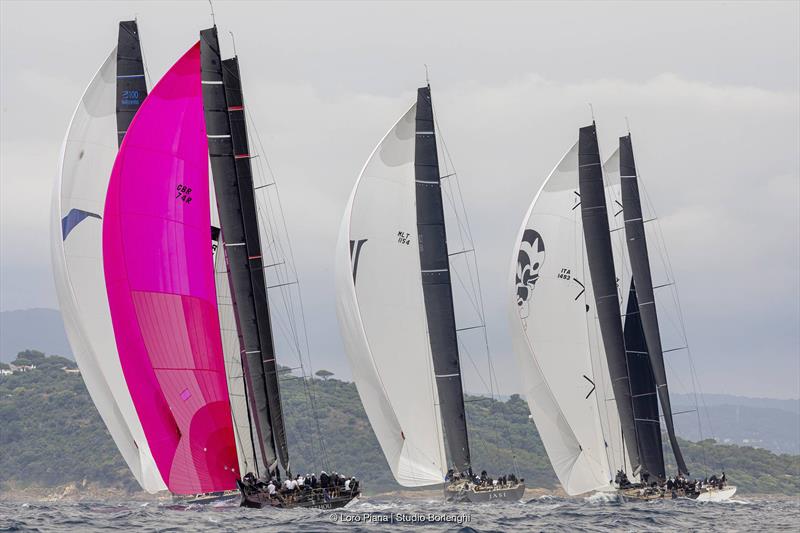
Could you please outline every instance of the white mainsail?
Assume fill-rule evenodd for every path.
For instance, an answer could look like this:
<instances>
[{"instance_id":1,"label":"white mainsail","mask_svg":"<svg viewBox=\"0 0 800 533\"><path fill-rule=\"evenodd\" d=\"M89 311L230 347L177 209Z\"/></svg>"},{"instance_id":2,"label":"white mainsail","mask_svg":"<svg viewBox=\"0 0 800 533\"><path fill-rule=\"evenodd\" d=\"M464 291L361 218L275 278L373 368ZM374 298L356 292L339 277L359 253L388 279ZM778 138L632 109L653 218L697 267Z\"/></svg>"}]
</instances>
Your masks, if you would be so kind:
<instances>
[{"instance_id":1,"label":"white mainsail","mask_svg":"<svg viewBox=\"0 0 800 533\"><path fill-rule=\"evenodd\" d=\"M526 396L533 418L555 471L565 491L571 495L610 487L614 476L615 456L620 456L619 422L595 317L591 283L586 265L578 190L578 147L577 142L566 154L545 181L533 201L519 231L512 261L510 299L512 337L522 370Z\"/></svg>"},{"instance_id":2,"label":"white mainsail","mask_svg":"<svg viewBox=\"0 0 800 533\"><path fill-rule=\"evenodd\" d=\"M55 282L61 311L69 341L90 395L119 450L140 485L150 493L166 489L151 453L127 386L120 363L110 314L103 267L102 242L102 218L110 175L117 154L116 75L117 51L115 47L89 84L75 111L65 138L53 198L51 248Z\"/></svg>"},{"instance_id":3,"label":"white mainsail","mask_svg":"<svg viewBox=\"0 0 800 533\"><path fill-rule=\"evenodd\" d=\"M346 351L363 405L396 480L403 486L422 486L442 483L447 469L437 392L429 343L421 280L419 248L417 237L414 160L416 103L408 111L383 138L366 163L354 187L342 222L335 262L337 313Z\"/></svg>"}]
</instances>

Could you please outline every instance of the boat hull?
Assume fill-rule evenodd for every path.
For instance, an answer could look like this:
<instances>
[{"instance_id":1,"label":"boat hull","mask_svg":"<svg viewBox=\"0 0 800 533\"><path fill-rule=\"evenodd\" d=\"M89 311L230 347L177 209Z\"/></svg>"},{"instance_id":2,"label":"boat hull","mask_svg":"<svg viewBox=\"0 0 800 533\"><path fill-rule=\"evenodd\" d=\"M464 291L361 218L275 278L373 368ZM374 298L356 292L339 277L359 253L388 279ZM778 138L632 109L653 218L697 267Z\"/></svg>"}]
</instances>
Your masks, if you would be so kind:
<instances>
[{"instance_id":1,"label":"boat hull","mask_svg":"<svg viewBox=\"0 0 800 533\"><path fill-rule=\"evenodd\" d=\"M699 494L695 499L698 501L712 501L710 502L724 501L729 499L736 493L737 487L735 486L727 486L722 489L714 489L709 491L705 491Z\"/></svg>"},{"instance_id":2,"label":"boat hull","mask_svg":"<svg viewBox=\"0 0 800 533\"><path fill-rule=\"evenodd\" d=\"M461 485L449 485L445 487L445 498L447 501L460 502L467 502L474 503L496 501L519 501L523 496L525 489L524 483L519 483L512 486L498 487L494 487L483 489L474 485L467 489Z\"/></svg>"},{"instance_id":3,"label":"boat hull","mask_svg":"<svg viewBox=\"0 0 800 533\"><path fill-rule=\"evenodd\" d=\"M230 491L200 494L192 496L173 496L173 503L182 505L201 504L207 504L227 502L233 502L240 498L240 492L237 490L232 490Z\"/></svg>"},{"instance_id":4,"label":"boat hull","mask_svg":"<svg viewBox=\"0 0 800 533\"><path fill-rule=\"evenodd\" d=\"M335 489L330 491L325 489L317 489L298 492L291 495L277 494L270 496L265 490L250 490L238 481L241 495L240 506L258 509L271 507L276 508L297 508L334 509L341 508L360 497L360 490L353 490Z\"/></svg>"},{"instance_id":5,"label":"boat hull","mask_svg":"<svg viewBox=\"0 0 800 533\"><path fill-rule=\"evenodd\" d=\"M649 493L642 493L642 489L636 488L618 490L619 497L625 501L645 501L663 499L671 499L684 498L693 499L698 501L717 502L729 500L736 492L737 487L729 485L721 489L711 487L705 488L699 493L687 493L681 490L676 490L670 491L666 490Z\"/></svg>"}]
</instances>

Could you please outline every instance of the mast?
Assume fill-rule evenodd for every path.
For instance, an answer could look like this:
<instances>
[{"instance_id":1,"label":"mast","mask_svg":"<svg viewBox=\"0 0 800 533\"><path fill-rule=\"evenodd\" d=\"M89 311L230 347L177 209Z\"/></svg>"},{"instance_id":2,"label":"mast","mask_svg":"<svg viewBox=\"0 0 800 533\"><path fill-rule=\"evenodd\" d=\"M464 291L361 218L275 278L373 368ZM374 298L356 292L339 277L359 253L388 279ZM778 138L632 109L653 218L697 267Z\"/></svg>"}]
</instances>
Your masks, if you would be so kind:
<instances>
[{"instance_id":1,"label":"mast","mask_svg":"<svg viewBox=\"0 0 800 533\"><path fill-rule=\"evenodd\" d=\"M147 89L144 68L137 23L134 19L133 21L120 21L118 34L117 59L116 90L117 94L116 103L117 129L118 145L121 145L124 136L133 118L147 95Z\"/></svg>"},{"instance_id":2,"label":"mast","mask_svg":"<svg viewBox=\"0 0 800 533\"><path fill-rule=\"evenodd\" d=\"M632 402L617 288L602 171L595 124L580 129L578 162L580 202L588 265L592 283L599 324L624 440L631 461L634 474L638 472L640 462Z\"/></svg>"},{"instance_id":3,"label":"mast","mask_svg":"<svg viewBox=\"0 0 800 533\"><path fill-rule=\"evenodd\" d=\"M415 167L417 228L423 292L427 319L429 339L433 361L443 426L451 465L459 472L470 472L471 464L462 386L446 234L430 86L418 89L416 116Z\"/></svg>"},{"instance_id":4,"label":"mast","mask_svg":"<svg viewBox=\"0 0 800 533\"><path fill-rule=\"evenodd\" d=\"M241 336L246 389L255 433L258 437L261 454L270 472L278 475L277 465L278 459L285 470L289 472L288 448L280 398L266 284L265 279L244 113L240 79L237 58L221 61L216 28L201 31L202 75L208 144L231 286Z\"/></svg>"},{"instance_id":5,"label":"mast","mask_svg":"<svg viewBox=\"0 0 800 533\"><path fill-rule=\"evenodd\" d=\"M665 471L656 387L648 354L648 346L644 338L635 283L631 280L624 326L624 335L637 437L641 460L644 468L650 475L665 478Z\"/></svg>"},{"instance_id":6,"label":"mast","mask_svg":"<svg viewBox=\"0 0 800 533\"><path fill-rule=\"evenodd\" d=\"M689 474L675 434L671 405L670 401L654 296L651 272L646 241L639 190L630 134L619 139L621 191L626 240L638 299L638 309L653 375L664 418L665 425L680 474Z\"/></svg>"}]
</instances>

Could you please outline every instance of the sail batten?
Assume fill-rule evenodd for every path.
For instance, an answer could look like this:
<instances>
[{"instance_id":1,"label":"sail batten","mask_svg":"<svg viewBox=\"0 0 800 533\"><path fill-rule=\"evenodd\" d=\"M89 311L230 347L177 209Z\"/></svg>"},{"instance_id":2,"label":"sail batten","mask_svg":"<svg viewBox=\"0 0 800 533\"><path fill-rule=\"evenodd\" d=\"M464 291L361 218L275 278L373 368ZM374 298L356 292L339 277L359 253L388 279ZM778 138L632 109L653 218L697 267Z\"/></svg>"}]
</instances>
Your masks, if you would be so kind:
<instances>
[{"instance_id":1,"label":"sail batten","mask_svg":"<svg viewBox=\"0 0 800 533\"><path fill-rule=\"evenodd\" d=\"M647 246L638 181L630 134L619 139L620 167L621 187L626 242L631 264L632 276L635 283L638 305L634 309L638 311L654 381L664 416L664 422L679 472L688 476L688 470L675 434L673 416L668 387L654 294L649 256Z\"/></svg>"}]
</instances>

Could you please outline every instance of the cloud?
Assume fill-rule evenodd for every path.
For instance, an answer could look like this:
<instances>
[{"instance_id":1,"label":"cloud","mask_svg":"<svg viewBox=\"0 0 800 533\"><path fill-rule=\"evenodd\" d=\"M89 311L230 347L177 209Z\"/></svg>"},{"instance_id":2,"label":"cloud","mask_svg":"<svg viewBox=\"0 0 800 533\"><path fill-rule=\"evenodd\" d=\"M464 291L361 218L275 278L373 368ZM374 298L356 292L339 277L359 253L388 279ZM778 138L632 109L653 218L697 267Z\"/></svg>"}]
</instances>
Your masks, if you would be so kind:
<instances>
[{"instance_id":1,"label":"cloud","mask_svg":"<svg viewBox=\"0 0 800 533\"><path fill-rule=\"evenodd\" d=\"M374 145L413 99L426 61L433 65L433 96L441 133L456 166L472 226L482 278L490 341L500 384L507 391L520 389L506 321L505 287L514 235L536 190L582 126L591 121L588 103L592 103L604 154L610 154L629 117L639 168L660 220L681 293L690 341L706 390L768 396L798 396L798 317L800 134L796 7L746 11L741 5L723 9L707 5L688 13L659 6L660 21L640 7L624 11L586 7L594 15L575 19L573 11L540 4L516 8L511 4L484 9L472 4L454 14L447 4L434 4L422 20L417 7L305 4L274 4L245 18L255 4L222 3L217 7L217 20L235 27L248 107L278 180L303 288L315 365L349 376L335 320L332 263L339 221L355 178ZM35 25L36 10L15 4L15 24L6 23L12 10L4 3L0 188L0 309L56 305L49 272L48 226L50 189L63 133L75 102L116 35L113 21L132 16L117 4L98 4L85 34L73 34L80 14L52 5L53 19ZM156 78L196 36L196 29L208 23L206 7L137 3L150 73ZM684 21L685 39L675 39L675 21ZM472 376L466 389L481 390L478 378ZM73 54L54 54L58 41ZM762 26L752 28L751 14L757 13ZM623 39L621 27L635 32Z\"/></svg>"}]
</instances>

